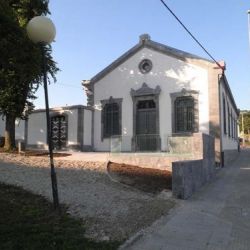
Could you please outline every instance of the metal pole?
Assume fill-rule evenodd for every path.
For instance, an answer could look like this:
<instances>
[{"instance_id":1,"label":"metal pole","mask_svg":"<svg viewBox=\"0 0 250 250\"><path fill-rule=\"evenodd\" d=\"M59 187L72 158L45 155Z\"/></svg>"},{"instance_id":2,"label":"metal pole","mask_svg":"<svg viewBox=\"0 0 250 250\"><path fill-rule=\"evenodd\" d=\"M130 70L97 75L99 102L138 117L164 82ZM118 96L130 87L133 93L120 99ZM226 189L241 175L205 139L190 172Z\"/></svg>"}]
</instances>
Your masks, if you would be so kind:
<instances>
[{"instance_id":1,"label":"metal pole","mask_svg":"<svg viewBox=\"0 0 250 250\"><path fill-rule=\"evenodd\" d=\"M250 10L247 11L248 17L248 28L249 42L249 47L250 45Z\"/></svg>"},{"instance_id":2,"label":"metal pole","mask_svg":"<svg viewBox=\"0 0 250 250\"><path fill-rule=\"evenodd\" d=\"M45 55L45 51L43 45L41 45L42 54L43 62L43 77L44 83L45 103L46 111L47 131L47 136L49 151L50 163L51 171L51 175L52 189L53 199L54 209L59 209L59 202L57 185L57 181L55 169L54 165L53 154L53 150L51 136L51 126L49 112L49 103L48 96L47 77L47 67Z\"/></svg>"}]
</instances>

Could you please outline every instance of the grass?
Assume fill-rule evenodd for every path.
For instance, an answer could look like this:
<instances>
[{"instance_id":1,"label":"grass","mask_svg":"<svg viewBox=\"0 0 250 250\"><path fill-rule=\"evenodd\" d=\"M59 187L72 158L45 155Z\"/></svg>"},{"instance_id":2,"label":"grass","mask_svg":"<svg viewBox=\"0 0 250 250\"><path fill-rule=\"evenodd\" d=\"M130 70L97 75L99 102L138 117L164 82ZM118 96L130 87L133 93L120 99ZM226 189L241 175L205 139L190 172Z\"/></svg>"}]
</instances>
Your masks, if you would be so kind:
<instances>
[{"instance_id":1,"label":"grass","mask_svg":"<svg viewBox=\"0 0 250 250\"><path fill-rule=\"evenodd\" d=\"M84 237L84 229L83 222L68 215L64 206L59 214L53 210L53 205L44 198L38 195L35 195L20 188L0 183L0 250L35 250L39 249L48 250L88 250L92 249L105 250L117 249L120 243L121 242L95 242Z\"/></svg>"}]
</instances>

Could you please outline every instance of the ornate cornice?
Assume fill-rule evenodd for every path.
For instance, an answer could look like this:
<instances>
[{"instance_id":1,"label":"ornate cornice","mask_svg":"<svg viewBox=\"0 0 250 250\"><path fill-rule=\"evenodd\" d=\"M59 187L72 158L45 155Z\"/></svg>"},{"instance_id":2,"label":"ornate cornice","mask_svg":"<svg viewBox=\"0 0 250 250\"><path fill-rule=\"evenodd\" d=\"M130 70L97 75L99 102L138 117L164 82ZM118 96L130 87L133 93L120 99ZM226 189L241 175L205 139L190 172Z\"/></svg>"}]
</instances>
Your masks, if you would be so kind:
<instances>
[{"instance_id":1,"label":"ornate cornice","mask_svg":"<svg viewBox=\"0 0 250 250\"><path fill-rule=\"evenodd\" d=\"M155 95L159 95L161 91L161 89L159 85L158 84L154 90L154 88L150 88L145 82L142 85L142 87L136 90L132 89L131 89L130 93L132 97L138 96Z\"/></svg>"}]
</instances>

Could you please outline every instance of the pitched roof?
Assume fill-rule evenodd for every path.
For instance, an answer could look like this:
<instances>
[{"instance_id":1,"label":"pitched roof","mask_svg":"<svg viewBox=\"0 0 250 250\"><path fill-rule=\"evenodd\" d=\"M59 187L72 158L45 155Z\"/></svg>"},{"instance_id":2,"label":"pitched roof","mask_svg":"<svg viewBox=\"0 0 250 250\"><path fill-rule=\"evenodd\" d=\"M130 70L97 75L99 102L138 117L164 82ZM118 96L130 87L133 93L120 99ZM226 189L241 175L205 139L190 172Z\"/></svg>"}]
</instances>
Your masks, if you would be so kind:
<instances>
[{"instance_id":1,"label":"pitched roof","mask_svg":"<svg viewBox=\"0 0 250 250\"><path fill-rule=\"evenodd\" d=\"M126 52L112 63L97 74L87 83L89 84L93 84L101 79L125 61L132 56L137 52L143 48L148 48L176 58L185 61L189 61L195 64L203 65L205 66L209 64L211 64L215 65L213 61L198 56L187 52L176 49L171 47L151 40L149 35L148 34L144 34L140 36L140 38L139 43Z\"/></svg>"}]
</instances>

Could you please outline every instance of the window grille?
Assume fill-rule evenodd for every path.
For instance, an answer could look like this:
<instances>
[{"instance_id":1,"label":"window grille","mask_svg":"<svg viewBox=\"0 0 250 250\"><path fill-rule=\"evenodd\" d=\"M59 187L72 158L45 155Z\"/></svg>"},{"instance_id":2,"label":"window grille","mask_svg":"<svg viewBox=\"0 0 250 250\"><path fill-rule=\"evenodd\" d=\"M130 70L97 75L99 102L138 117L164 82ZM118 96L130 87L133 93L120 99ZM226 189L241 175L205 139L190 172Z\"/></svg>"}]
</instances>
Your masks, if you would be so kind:
<instances>
[{"instance_id":1,"label":"window grille","mask_svg":"<svg viewBox=\"0 0 250 250\"><path fill-rule=\"evenodd\" d=\"M224 130L224 134L227 134L226 117L226 104L224 94L223 96L223 122Z\"/></svg>"},{"instance_id":2,"label":"window grille","mask_svg":"<svg viewBox=\"0 0 250 250\"><path fill-rule=\"evenodd\" d=\"M120 113L120 109L118 103L106 103L103 110L103 118L104 132L103 130L104 137L108 137L116 135L120 135L120 130L121 132L119 119Z\"/></svg>"},{"instance_id":3,"label":"window grille","mask_svg":"<svg viewBox=\"0 0 250 250\"><path fill-rule=\"evenodd\" d=\"M180 97L175 100L175 112L176 116L175 123L175 129L177 133L182 132L194 132L194 101L193 97Z\"/></svg>"}]
</instances>

